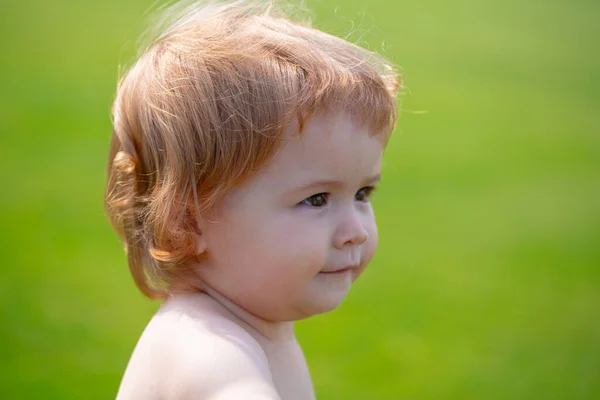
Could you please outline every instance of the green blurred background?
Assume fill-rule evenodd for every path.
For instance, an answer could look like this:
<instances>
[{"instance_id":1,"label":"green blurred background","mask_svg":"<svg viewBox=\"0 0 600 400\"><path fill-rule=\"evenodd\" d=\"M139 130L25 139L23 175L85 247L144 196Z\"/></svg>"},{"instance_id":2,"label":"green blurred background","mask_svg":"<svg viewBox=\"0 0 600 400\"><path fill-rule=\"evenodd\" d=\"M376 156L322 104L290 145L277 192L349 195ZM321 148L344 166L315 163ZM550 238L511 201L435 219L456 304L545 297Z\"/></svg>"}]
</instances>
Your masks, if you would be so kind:
<instances>
[{"instance_id":1,"label":"green blurred background","mask_svg":"<svg viewBox=\"0 0 600 400\"><path fill-rule=\"evenodd\" d=\"M403 116L385 155L384 178L374 200L382 237L377 257L339 310L297 324L319 399L600 399L600 24L600 2L590 0L558 1L509 0L501 1L312 1L316 27L350 39L383 53L402 69L408 89L403 101ZM2 260L0 283L0 399L112 399L136 340L158 304L141 297L130 278L121 247L103 214L104 171L111 128L109 110L116 85L119 64L130 63L151 1L43 1L3 2L0 17L1 52L0 57L0 241Z\"/></svg>"}]
</instances>

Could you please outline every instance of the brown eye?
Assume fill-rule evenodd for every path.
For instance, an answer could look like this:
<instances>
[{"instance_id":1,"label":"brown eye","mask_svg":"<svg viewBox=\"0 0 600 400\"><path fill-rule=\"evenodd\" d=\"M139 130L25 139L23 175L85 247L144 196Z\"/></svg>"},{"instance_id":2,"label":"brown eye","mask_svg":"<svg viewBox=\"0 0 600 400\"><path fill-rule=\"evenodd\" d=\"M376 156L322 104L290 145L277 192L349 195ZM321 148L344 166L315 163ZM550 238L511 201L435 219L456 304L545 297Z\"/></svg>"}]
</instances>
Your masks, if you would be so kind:
<instances>
[{"instance_id":1,"label":"brown eye","mask_svg":"<svg viewBox=\"0 0 600 400\"><path fill-rule=\"evenodd\" d=\"M362 188L356 193L355 198L358 201L364 202L368 201L368 200L374 189L375 188L370 186Z\"/></svg>"},{"instance_id":2,"label":"brown eye","mask_svg":"<svg viewBox=\"0 0 600 400\"><path fill-rule=\"evenodd\" d=\"M327 204L327 200L328 194L326 193L321 193L309 197L303 200L301 203L312 207L322 207Z\"/></svg>"}]
</instances>

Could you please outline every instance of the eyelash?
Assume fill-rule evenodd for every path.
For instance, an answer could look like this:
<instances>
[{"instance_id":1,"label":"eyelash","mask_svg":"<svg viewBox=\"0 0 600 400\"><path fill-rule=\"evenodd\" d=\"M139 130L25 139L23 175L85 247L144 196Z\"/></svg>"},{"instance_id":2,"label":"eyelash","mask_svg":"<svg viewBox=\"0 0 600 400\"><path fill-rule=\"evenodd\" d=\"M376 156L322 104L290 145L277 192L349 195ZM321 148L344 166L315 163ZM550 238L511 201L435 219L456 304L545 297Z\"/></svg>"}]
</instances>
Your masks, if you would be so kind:
<instances>
[{"instance_id":1,"label":"eyelash","mask_svg":"<svg viewBox=\"0 0 600 400\"><path fill-rule=\"evenodd\" d=\"M309 197L300 202L300 205L305 205L311 207L319 208L323 207L327 204L330 193L319 193ZM360 192L364 192L364 198L361 200L356 200L362 202L367 202L373 194L375 187L371 186L367 186L362 188L355 194L355 199ZM320 199L322 197L321 204L315 205L310 200Z\"/></svg>"}]
</instances>

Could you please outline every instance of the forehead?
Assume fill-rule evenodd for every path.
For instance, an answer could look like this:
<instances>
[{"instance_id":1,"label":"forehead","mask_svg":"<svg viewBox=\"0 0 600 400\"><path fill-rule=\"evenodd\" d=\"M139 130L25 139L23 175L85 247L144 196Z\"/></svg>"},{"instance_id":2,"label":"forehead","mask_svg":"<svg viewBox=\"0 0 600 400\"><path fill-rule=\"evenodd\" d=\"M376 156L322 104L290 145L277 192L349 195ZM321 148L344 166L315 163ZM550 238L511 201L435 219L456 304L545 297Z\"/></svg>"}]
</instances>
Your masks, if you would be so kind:
<instances>
[{"instance_id":1,"label":"forehead","mask_svg":"<svg viewBox=\"0 0 600 400\"><path fill-rule=\"evenodd\" d=\"M308 120L301 134L288 130L285 134L285 141L270 163L263 167L257 174L257 180L261 181L266 180L282 186L294 185L299 181L314 179L327 179L351 182L355 181L361 181L366 177L375 175L380 172L381 161L384 145L384 139L370 134L368 126L345 114L330 114L318 115Z\"/></svg>"}]
</instances>

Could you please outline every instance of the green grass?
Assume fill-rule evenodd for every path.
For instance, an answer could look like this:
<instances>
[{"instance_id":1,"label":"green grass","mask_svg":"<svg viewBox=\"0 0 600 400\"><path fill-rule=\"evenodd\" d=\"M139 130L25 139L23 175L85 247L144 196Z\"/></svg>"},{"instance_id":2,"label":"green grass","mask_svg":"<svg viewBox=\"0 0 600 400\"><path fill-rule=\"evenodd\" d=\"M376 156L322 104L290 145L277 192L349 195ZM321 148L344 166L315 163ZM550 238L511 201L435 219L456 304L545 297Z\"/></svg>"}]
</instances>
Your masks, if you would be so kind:
<instances>
[{"instance_id":1,"label":"green grass","mask_svg":"<svg viewBox=\"0 0 600 400\"><path fill-rule=\"evenodd\" d=\"M600 398L600 62L598 51L600 5L593 1L550 2L534 1L312 1L308 4L315 12L315 26L345 37L355 20L352 39L384 54L401 67L409 90L403 100L404 114L385 154L384 178L374 200L380 228L381 244L375 260L338 311L298 323L298 333L308 359L319 399L591 399ZM57 2L12 2L3 7L0 24L4 44L0 62L0 194L0 240L4 262L0 282L0 398L101 399L114 397L123 371L138 336L158 304L142 298L129 276L121 248L102 212L105 161L110 133L109 110L117 79L117 65L131 60L134 42L144 28L142 16L151 1Z\"/></svg>"}]
</instances>

